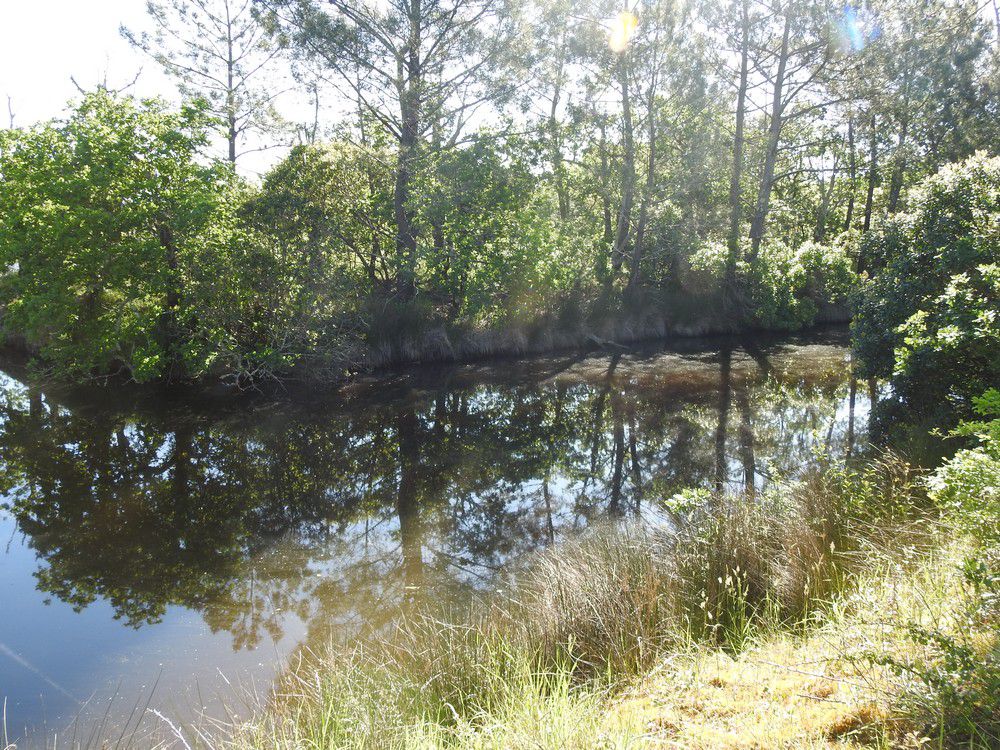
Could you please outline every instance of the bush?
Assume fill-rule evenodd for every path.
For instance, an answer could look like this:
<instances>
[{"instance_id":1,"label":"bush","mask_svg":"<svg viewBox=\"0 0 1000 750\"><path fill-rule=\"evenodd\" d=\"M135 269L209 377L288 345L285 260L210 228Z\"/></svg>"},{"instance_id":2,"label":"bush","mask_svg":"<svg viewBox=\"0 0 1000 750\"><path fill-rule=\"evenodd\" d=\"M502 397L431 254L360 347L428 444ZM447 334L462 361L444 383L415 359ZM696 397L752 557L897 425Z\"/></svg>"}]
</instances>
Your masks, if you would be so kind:
<instances>
[{"instance_id":1,"label":"bush","mask_svg":"<svg viewBox=\"0 0 1000 750\"><path fill-rule=\"evenodd\" d=\"M139 101L100 90L85 97L66 121L0 133L0 268L12 269L0 281L4 331L20 334L61 373L82 377L119 368L137 380L150 380L189 367L197 371L202 363L191 360L183 346L185 320L184 299L192 255L222 253L230 240L224 227L216 223L220 204L230 194L231 171L201 166L198 155L207 138L208 119L198 106L171 113L158 101Z\"/></svg>"},{"instance_id":2,"label":"bush","mask_svg":"<svg viewBox=\"0 0 1000 750\"><path fill-rule=\"evenodd\" d=\"M815 323L821 307L832 304L845 305L856 280L846 240L826 245L809 241L794 249L776 241L764 245L755 264L741 261L737 270L746 294L747 322L753 326L770 330L797 330ZM720 243L705 243L691 258L688 286L698 294L707 295L722 286L728 249Z\"/></svg>"},{"instance_id":3,"label":"bush","mask_svg":"<svg viewBox=\"0 0 1000 750\"><path fill-rule=\"evenodd\" d=\"M894 376L894 392L911 410L929 412L948 400L961 411L969 411L973 397L1000 381L1000 159L980 155L946 167L920 184L909 197L910 212L892 217L883 228L866 236L861 245L861 258L870 276L858 294L854 331L855 345L867 376Z\"/></svg>"},{"instance_id":4,"label":"bush","mask_svg":"<svg viewBox=\"0 0 1000 750\"><path fill-rule=\"evenodd\" d=\"M955 432L962 435L976 435L980 445L957 452L955 456L941 465L928 479L929 496L938 504L947 522L960 529L972 545L960 569L961 589L949 617L907 622L901 626L903 639L910 644L907 651L873 654L870 658L874 663L888 667L899 679L901 707L912 717L924 722L926 734L946 740L949 746L994 747L1000 740L1000 642L996 636L1000 620L1000 418L990 422L966 423ZM1000 392L993 390L975 401L976 409L985 416L1000 416Z\"/></svg>"},{"instance_id":5,"label":"bush","mask_svg":"<svg viewBox=\"0 0 1000 750\"><path fill-rule=\"evenodd\" d=\"M955 433L962 436L974 436L979 442L978 446L958 451L953 457L942 464L929 479L930 496L944 511L952 516L966 532L988 545L1000 545L1000 418L991 421L965 423ZM1000 417L1000 391L992 389L983 396L974 400L976 410L983 416Z\"/></svg>"}]
</instances>

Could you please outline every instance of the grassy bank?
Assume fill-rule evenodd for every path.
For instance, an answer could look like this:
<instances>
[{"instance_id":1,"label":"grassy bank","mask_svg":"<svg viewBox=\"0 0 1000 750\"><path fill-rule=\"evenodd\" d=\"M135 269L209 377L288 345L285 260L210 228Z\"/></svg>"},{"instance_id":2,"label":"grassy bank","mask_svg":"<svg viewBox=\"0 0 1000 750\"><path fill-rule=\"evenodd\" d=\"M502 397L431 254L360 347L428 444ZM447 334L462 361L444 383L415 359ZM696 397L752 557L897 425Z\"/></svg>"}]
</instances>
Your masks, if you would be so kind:
<instances>
[{"instance_id":1,"label":"grassy bank","mask_svg":"<svg viewBox=\"0 0 1000 750\"><path fill-rule=\"evenodd\" d=\"M278 689L266 716L236 733L235 747L508 748L660 747L991 746L997 740L996 661L995 577L988 543L954 527L927 499L926 481L898 459L884 457L857 471L828 467L760 497L684 495L667 502L676 516L674 528L606 530L545 556L513 575L505 591L460 611L427 610L388 633L305 658Z\"/></svg>"}]
</instances>

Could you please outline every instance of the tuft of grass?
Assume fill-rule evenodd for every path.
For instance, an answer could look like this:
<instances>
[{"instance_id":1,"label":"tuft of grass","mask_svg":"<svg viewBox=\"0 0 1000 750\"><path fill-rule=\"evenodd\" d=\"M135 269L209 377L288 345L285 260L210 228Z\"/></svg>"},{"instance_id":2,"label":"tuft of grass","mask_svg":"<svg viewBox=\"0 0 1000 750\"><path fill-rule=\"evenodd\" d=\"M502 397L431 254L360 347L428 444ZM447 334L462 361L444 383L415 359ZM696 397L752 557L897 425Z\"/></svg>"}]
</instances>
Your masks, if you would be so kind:
<instances>
[{"instance_id":1,"label":"tuft of grass","mask_svg":"<svg viewBox=\"0 0 1000 750\"><path fill-rule=\"evenodd\" d=\"M830 471L757 497L721 495L677 512L676 523L667 527L608 528L562 546L514 572L502 591L459 611L424 609L402 619L392 630L303 659L279 688L262 719L235 732L234 748L587 747L639 747L659 740L648 717L624 707L606 710L647 674L685 653L737 660L780 632L807 634L838 608L864 566L879 529L860 514L856 496L864 489L866 502L889 490L900 504L913 504L912 474L899 460L887 458L859 471Z\"/></svg>"},{"instance_id":2,"label":"tuft of grass","mask_svg":"<svg viewBox=\"0 0 1000 750\"><path fill-rule=\"evenodd\" d=\"M977 741L940 723L940 702L894 666L899 662L932 669L936 659L909 636L910 623L919 623L957 635L962 612L975 603L976 596L964 583L961 562L970 541L965 537L956 542L952 529L934 520L901 529L901 546L894 550L882 543L864 548L867 563L848 574L849 584L824 607L813 611L809 629L775 630L738 653L696 646L669 657L609 707L649 726L646 740L656 747L704 749L741 748L985 748L998 746L980 718ZM997 647L997 631L981 625L976 630L977 652L981 657Z\"/></svg>"}]
</instances>

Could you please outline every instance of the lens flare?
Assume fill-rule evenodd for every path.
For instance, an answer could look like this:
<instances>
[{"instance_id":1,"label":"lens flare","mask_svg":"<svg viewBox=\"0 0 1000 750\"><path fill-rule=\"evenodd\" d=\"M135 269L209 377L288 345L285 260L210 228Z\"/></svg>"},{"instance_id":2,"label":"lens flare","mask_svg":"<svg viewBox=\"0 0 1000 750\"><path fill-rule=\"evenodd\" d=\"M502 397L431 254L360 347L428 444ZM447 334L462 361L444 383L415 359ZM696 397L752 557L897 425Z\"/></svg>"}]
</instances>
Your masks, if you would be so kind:
<instances>
[{"instance_id":1,"label":"lens flare","mask_svg":"<svg viewBox=\"0 0 1000 750\"><path fill-rule=\"evenodd\" d=\"M635 14L627 11L622 11L612 23L611 32L609 38L609 45L612 51L619 53L625 50L638 24L638 20Z\"/></svg>"},{"instance_id":2,"label":"lens flare","mask_svg":"<svg viewBox=\"0 0 1000 750\"><path fill-rule=\"evenodd\" d=\"M876 16L863 4L859 9L849 5L845 5L839 17L835 19L835 37L839 48L845 53L854 53L861 52L871 42L881 36Z\"/></svg>"},{"instance_id":3,"label":"lens flare","mask_svg":"<svg viewBox=\"0 0 1000 750\"><path fill-rule=\"evenodd\" d=\"M854 8L845 7L841 23L841 30L846 40L848 48L853 51L860 51L865 45L865 37L859 21L857 12Z\"/></svg>"}]
</instances>

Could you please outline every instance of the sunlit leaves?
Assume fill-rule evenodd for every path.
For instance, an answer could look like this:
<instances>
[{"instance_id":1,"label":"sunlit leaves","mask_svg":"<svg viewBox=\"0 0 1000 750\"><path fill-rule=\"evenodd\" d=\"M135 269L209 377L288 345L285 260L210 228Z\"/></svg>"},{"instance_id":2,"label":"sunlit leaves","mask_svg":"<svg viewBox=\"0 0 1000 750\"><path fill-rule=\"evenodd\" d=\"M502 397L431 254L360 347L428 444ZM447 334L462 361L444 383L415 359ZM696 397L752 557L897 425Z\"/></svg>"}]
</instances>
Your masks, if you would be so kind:
<instances>
[{"instance_id":1,"label":"sunlit leaves","mask_svg":"<svg viewBox=\"0 0 1000 750\"><path fill-rule=\"evenodd\" d=\"M876 268L860 300L860 312L855 327L859 347L870 370L881 374L894 373L897 392L915 408L923 409L943 406L943 399L950 399L962 409L969 409L971 400L1000 379L1000 255L1000 159L979 156L945 168L924 182L911 196L912 210L865 240L862 248Z\"/></svg>"}]
</instances>

